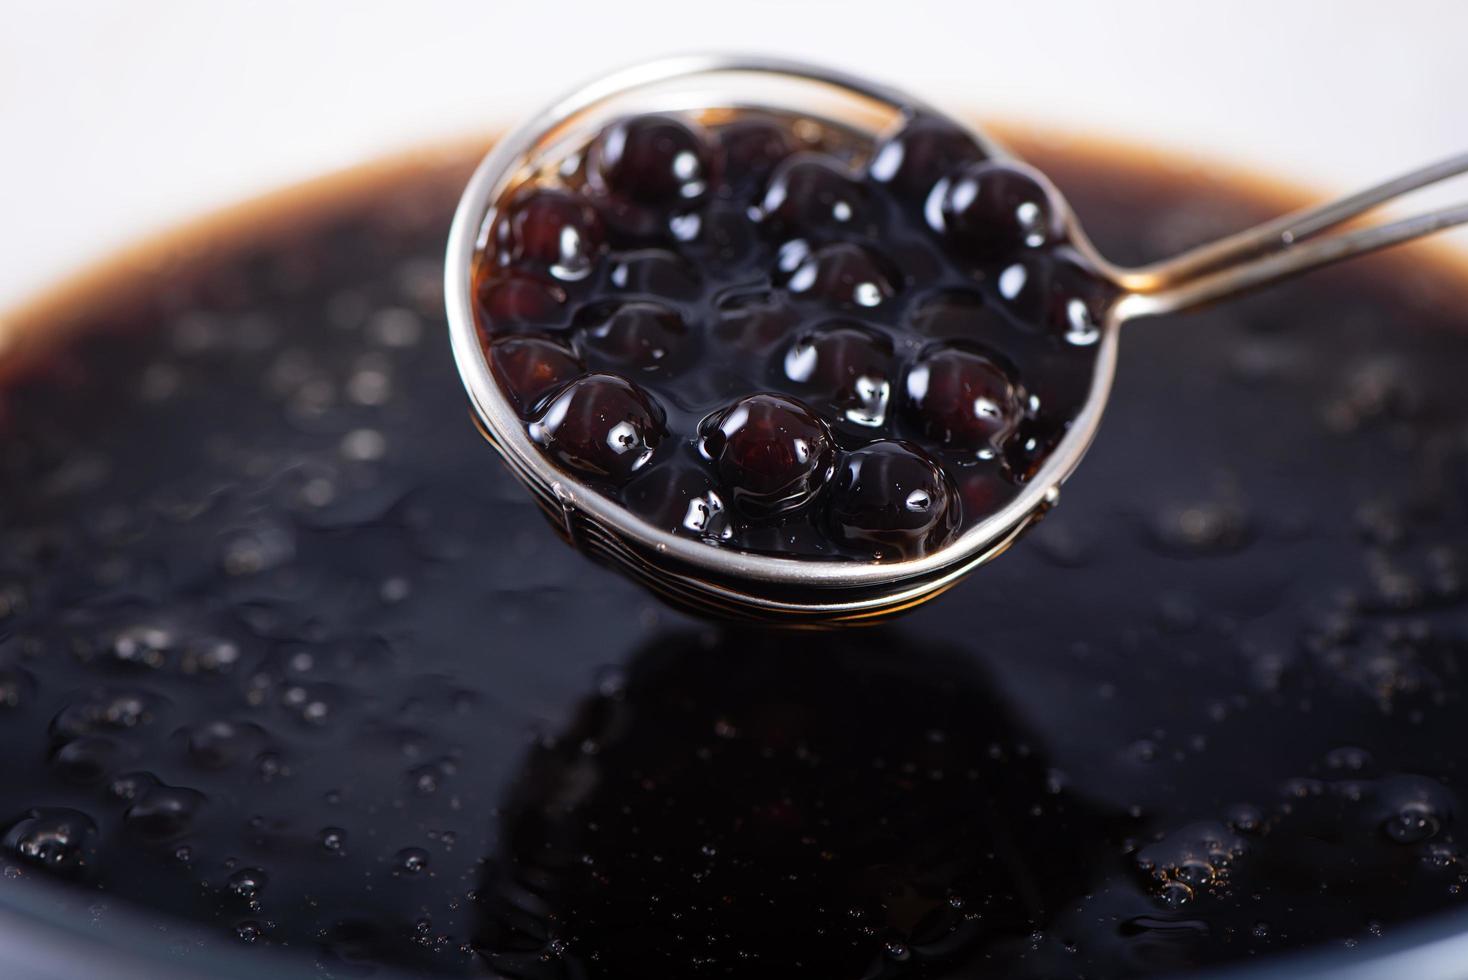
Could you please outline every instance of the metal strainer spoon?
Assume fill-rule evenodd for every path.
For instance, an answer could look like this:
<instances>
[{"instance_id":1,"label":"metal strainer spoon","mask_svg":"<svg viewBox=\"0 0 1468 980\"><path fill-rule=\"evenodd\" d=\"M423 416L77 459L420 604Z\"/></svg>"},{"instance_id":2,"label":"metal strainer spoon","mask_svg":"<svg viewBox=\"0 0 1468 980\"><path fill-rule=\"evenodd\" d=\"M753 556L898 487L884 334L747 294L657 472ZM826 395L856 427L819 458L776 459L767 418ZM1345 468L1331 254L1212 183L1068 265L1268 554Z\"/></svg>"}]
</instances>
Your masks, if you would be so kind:
<instances>
[{"instance_id":1,"label":"metal strainer spoon","mask_svg":"<svg viewBox=\"0 0 1468 980\"><path fill-rule=\"evenodd\" d=\"M1112 384L1120 326L1131 319L1184 310L1309 270L1468 222L1468 205L1453 206L1413 217L1324 234L1409 192L1468 171L1468 152L1319 207L1300 211L1152 265L1130 269L1112 264L1098 253L1063 202L1061 216L1078 251L1119 291L1096 323L1094 370L1087 397L1063 438L1016 497L935 552L905 561L830 561L751 554L677 536L635 516L618 503L555 466L535 445L492 375L475 323L473 265L499 205L545 161L557 160L615 119L635 113L724 109L769 109L796 114L875 139L891 125L916 113L942 115L936 109L898 90L810 64L759 57L691 56L649 63L598 79L539 113L499 142L478 167L463 193L449 238L445 278L447 311L454 357L484 435L571 543L681 605L724 616L797 624L867 620L907 609L937 595L1006 549L1059 500L1059 487L1077 467L1098 428ZM991 159L1014 157L982 133L973 134Z\"/></svg>"}]
</instances>

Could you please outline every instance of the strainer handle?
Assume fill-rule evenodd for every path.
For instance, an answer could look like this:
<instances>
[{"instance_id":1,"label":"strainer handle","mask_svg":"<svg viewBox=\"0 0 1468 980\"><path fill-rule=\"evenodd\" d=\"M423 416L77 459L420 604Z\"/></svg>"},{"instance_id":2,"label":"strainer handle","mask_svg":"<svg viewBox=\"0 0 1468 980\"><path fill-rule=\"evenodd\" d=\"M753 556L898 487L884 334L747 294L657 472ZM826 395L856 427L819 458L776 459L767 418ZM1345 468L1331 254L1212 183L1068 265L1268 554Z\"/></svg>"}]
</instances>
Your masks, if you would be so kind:
<instances>
[{"instance_id":1,"label":"strainer handle","mask_svg":"<svg viewBox=\"0 0 1468 980\"><path fill-rule=\"evenodd\" d=\"M1462 153L1320 206L1303 209L1149 266L1119 270L1116 277L1127 293L1119 302L1115 313L1122 320L1192 308L1343 260L1468 223L1468 204L1460 204L1331 235L1323 234L1419 189L1468 173L1468 153Z\"/></svg>"}]
</instances>

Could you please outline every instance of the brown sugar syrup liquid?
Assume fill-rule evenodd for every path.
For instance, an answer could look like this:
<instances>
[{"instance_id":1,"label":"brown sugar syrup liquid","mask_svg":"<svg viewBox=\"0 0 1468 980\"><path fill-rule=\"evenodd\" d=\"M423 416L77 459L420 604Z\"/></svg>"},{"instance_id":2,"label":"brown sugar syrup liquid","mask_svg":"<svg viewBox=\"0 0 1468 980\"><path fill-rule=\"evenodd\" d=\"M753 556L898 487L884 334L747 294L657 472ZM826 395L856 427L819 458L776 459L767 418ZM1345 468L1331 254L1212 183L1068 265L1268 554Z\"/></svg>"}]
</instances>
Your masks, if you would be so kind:
<instances>
[{"instance_id":1,"label":"brown sugar syrup liquid","mask_svg":"<svg viewBox=\"0 0 1468 980\"><path fill-rule=\"evenodd\" d=\"M1108 422L1060 508L1020 547L931 605L878 629L792 634L732 629L683 617L561 545L470 425L442 323L441 242L477 146L313 185L148 247L10 321L0 428L0 902L54 876L85 890L77 927L100 902L208 924L219 945L277 946L338 977L389 967L453 976L1113 977L1226 962L1319 943L1367 949L1381 934L1462 902L1466 720L1460 671L1468 636L1461 563L1468 538L1465 276L1424 248L1366 260L1191 316L1130 325ZM1107 256L1123 262L1155 258L1275 213L1294 200L1198 167L1023 137L1018 148L1055 179Z\"/></svg>"}]
</instances>

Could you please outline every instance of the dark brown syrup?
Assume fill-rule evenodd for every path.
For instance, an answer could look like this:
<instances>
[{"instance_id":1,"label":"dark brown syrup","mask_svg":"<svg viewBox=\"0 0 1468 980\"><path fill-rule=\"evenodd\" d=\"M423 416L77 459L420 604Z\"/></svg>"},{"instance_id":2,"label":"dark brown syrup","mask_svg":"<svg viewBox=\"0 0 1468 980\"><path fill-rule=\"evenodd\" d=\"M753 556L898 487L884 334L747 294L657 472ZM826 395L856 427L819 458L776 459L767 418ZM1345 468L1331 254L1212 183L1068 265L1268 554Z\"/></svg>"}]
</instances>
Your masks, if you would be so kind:
<instances>
[{"instance_id":1,"label":"dark brown syrup","mask_svg":"<svg viewBox=\"0 0 1468 980\"><path fill-rule=\"evenodd\" d=\"M472 160L467 154L258 229L247 219L128 278L114 277L28 326L32 333L75 328L4 387L0 434L0 903L28 901L52 879L71 885L78 931L117 907L208 924L218 947L274 947L334 977L402 968L416 975L551 977L1127 977L1323 944L1367 950L1380 934L1463 903L1465 592L1468 389L1462 272L1414 253L1365 260L1209 312L1128 326L1109 419L1061 507L1011 553L904 620L864 631L781 633L730 629L685 618L561 544L472 427L449 353L439 288L444 232ZM1169 169L1038 145L1024 149L1064 190L1108 256L1140 262L1249 224L1279 206L1205 169Z\"/></svg>"}]
</instances>

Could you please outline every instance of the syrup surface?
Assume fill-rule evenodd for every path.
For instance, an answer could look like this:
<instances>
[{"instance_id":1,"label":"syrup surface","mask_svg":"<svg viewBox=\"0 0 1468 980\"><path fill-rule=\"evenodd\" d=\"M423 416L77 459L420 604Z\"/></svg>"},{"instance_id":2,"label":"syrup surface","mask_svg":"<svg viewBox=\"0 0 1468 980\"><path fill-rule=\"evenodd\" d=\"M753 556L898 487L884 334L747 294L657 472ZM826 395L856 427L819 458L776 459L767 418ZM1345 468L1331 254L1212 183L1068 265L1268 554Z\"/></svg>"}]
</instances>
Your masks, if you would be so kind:
<instances>
[{"instance_id":1,"label":"syrup surface","mask_svg":"<svg viewBox=\"0 0 1468 980\"><path fill-rule=\"evenodd\" d=\"M1191 316L1129 326L1109 419L1060 508L1007 556L909 617L873 630L785 634L730 630L684 618L562 545L472 428L449 354L438 289L443 235L470 158L256 237L243 225L206 258L91 296L69 342L3 391L0 441L0 902L25 900L43 877L74 882L78 929L117 905L207 924L218 946L281 947L337 977L391 967L444 976L1123 977L1239 960L1319 943L1365 950L1402 923L1462 904L1465 718L1461 662L1468 638L1461 560L1468 544L1464 287L1444 270L1378 257ZM1201 169L1180 175L1041 148L1026 153L1055 178L1108 255L1137 262L1248 224L1274 209Z\"/></svg>"}]
</instances>

